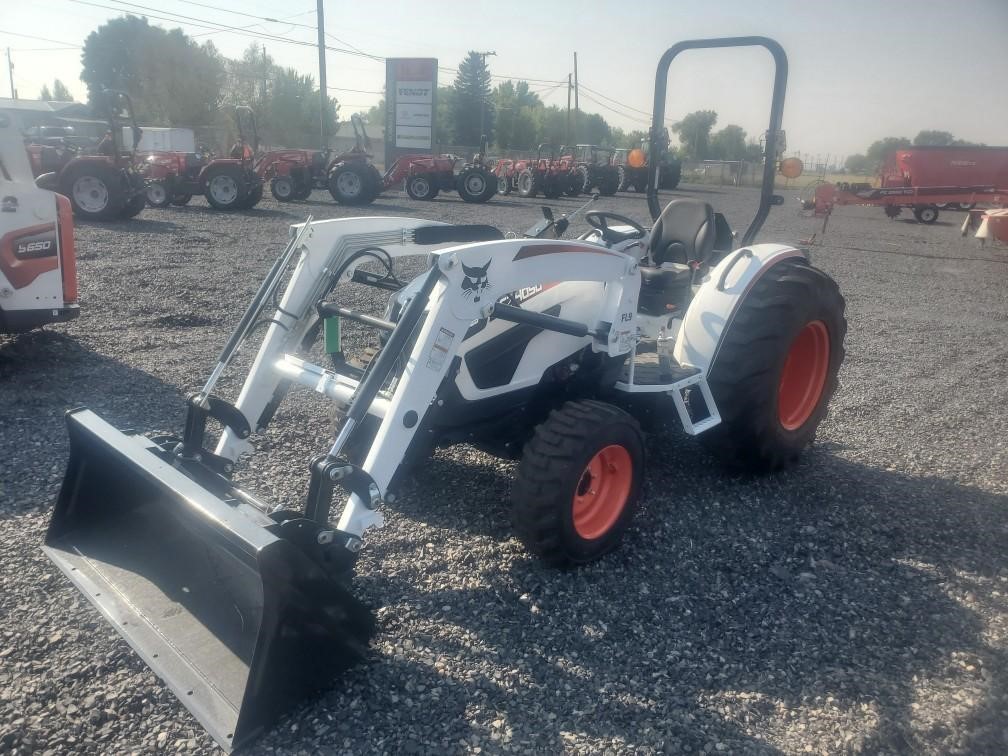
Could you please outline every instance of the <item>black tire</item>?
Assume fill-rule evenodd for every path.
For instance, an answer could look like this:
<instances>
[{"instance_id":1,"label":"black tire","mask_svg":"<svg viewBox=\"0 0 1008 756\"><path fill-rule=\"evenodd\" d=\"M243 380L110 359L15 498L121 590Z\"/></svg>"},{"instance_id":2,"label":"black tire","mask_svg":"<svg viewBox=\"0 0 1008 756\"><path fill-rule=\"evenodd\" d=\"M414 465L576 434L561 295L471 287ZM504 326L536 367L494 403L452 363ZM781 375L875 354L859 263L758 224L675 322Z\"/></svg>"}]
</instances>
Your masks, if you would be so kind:
<instances>
[{"instance_id":1,"label":"black tire","mask_svg":"<svg viewBox=\"0 0 1008 756\"><path fill-rule=\"evenodd\" d=\"M618 191L628 191L631 185L630 183L629 176L625 167L625 166L620 165L617 170L618 174Z\"/></svg>"},{"instance_id":2,"label":"black tire","mask_svg":"<svg viewBox=\"0 0 1008 756\"><path fill-rule=\"evenodd\" d=\"M463 200L468 203L485 203L497 192L496 178L488 171L480 167L472 167L462 171L456 179L456 189Z\"/></svg>"},{"instance_id":3,"label":"black tire","mask_svg":"<svg viewBox=\"0 0 1008 756\"><path fill-rule=\"evenodd\" d=\"M751 288L728 326L707 379L723 422L699 436L702 443L728 465L756 472L769 472L790 464L812 441L838 383L837 374L845 356L843 342L846 332L845 303L836 283L829 276L803 261L789 260L774 265Z\"/></svg>"},{"instance_id":4,"label":"black tire","mask_svg":"<svg viewBox=\"0 0 1008 756\"><path fill-rule=\"evenodd\" d=\"M207 169L203 182L204 195L210 205L219 210L237 210L243 207L249 191L242 168L236 165L223 165Z\"/></svg>"},{"instance_id":5,"label":"black tire","mask_svg":"<svg viewBox=\"0 0 1008 756\"><path fill-rule=\"evenodd\" d=\"M510 180L506 176L498 177L498 181L497 194L507 195L512 192Z\"/></svg>"},{"instance_id":6,"label":"black tire","mask_svg":"<svg viewBox=\"0 0 1008 756\"><path fill-rule=\"evenodd\" d=\"M617 192L619 185L619 180L618 173L614 170L605 170L601 175L598 182L599 192L601 196L614 196Z\"/></svg>"},{"instance_id":7,"label":"black tire","mask_svg":"<svg viewBox=\"0 0 1008 756\"><path fill-rule=\"evenodd\" d=\"M563 195L566 188L559 177L556 176L546 177L543 187L543 194L546 199L555 199Z\"/></svg>"},{"instance_id":8,"label":"black tire","mask_svg":"<svg viewBox=\"0 0 1008 756\"><path fill-rule=\"evenodd\" d=\"M593 172L586 166L577 166L575 171L580 180L580 185L581 193L589 195L594 187L594 179Z\"/></svg>"},{"instance_id":9,"label":"black tire","mask_svg":"<svg viewBox=\"0 0 1008 756\"><path fill-rule=\"evenodd\" d=\"M173 197L172 191L165 181L150 181L146 186L146 202L149 206L157 208L163 208L170 205Z\"/></svg>"},{"instance_id":10,"label":"black tire","mask_svg":"<svg viewBox=\"0 0 1008 756\"><path fill-rule=\"evenodd\" d=\"M175 206L184 206L188 204L192 198L193 194L177 194L171 199L171 204Z\"/></svg>"},{"instance_id":11,"label":"black tire","mask_svg":"<svg viewBox=\"0 0 1008 756\"><path fill-rule=\"evenodd\" d=\"M516 533L528 549L553 566L563 566L586 563L598 559L618 546L635 513L645 465L644 440L637 421L623 410L598 401L567 402L539 425L525 447L512 488L512 519Z\"/></svg>"},{"instance_id":12,"label":"black tire","mask_svg":"<svg viewBox=\"0 0 1008 756\"><path fill-rule=\"evenodd\" d=\"M312 184L299 184L295 195L295 199L300 200L306 200L311 196L313 189Z\"/></svg>"},{"instance_id":13,"label":"black tire","mask_svg":"<svg viewBox=\"0 0 1008 756\"><path fill-rule=\"evenodd\" d=\"M535 172L525 169L518 174L516 181L517 194L522 197L534 198L538 193L540 188L538 178Z\"/></svg>"},{"instance_id":14,"label":"black tire","mask_svg":"<svg viewBox=\"0 0 1008 756\"><path fill-rule=\"evenodd\" d=\"M333 170L329 177L328 185L331 194L335 200L341 204L352 206L358 206L370 204L376 196L373 178L370 174L366 165L351 162L342 164Z\"/></svg>"},{"instance_id":15,"label":"black tire","mask_svg":"<svg viewBox=\"0 0 1008 756\"><path fill-rule=\"evenodd\" d=\"M126 203L121 211L120 218L125 219L132 218L139 214L148 204L147 196L145 192L139 192L131 197Z\"/></svg>"},{"instance_id":16,"label":"black tire","mask_svg":"<svg viewBox=\"0 0 1008 756\"><path fill-rule=\"evenodd\" d=\"M298 189L293 179L288 176L279 176L272 179L270 183L270 190L273 197L279 202L288 202L297 199Z\"/></svg>"},{"instance_id":17,"label":"black tire","mask_svg":"<svg viewBox=\"0 0 1008 756\"><path fill-rule=\"evenodd\" d=\"M256 206L262 199L264 192L264 183L259 182L250 189L242 205L242 209L250 209Z\"/></svg>"},{"instance_id":18,"label":"black tire","mask_svg":"<svg viewBox=\"0 0 1008 756\"><path fill-rule=\"evenodd\" d=\"M121 172L112 165L94 161L87 161L82 165L69 167L60 180L61 193L69 198L75 216L86 219L103 221L119 218L127 202Z\"/></svg>"},{"instance_id":19,"label":"black tire","mask_svg":"<svg viewBox=\"0 0 1008 756\"><path fill-rule=\"evenodd\" d=\"M578 197L582 192L582 183L581 176L574 171L568 173L566 180L568 185L564 193L570 197Z\"/></svg>"},{"instance_id":20,"label":"black tire","mask_svg":"<svg viewBox=\"0 0 1008 756\"><path fill-rule=\"evenodd\" d=\"M439 191L432 177L427 174L417 174L407 178L405 184L405 189L408 196L415 200L422 201L429 201L434 199L437 195Z\"/></svg>"},{"instance_id":21,"label":"black tire","mask_svg":"<svg viewBox=\"0 0 1008 756\"><path fill-rule=\"evenodd\" d=\"M884 211L887 217L894 219L900 215L902 211L902 207L895 205L885 205Z\"/></svg>"},{"instance_id":22,"label":"black tire","mask_svg":"<svg viewBox=\"0 0 1008 756\"><path fill-rule=\"evenodd\" d=\"M661 189L668 190L675 190L681 181L682 167L681 162L677 162L662 165L659 170L659 185ZM643 191L643 186L639 191Z\"/></svg>"},{"instance_id":23,"label":"black tire","mask_svg":"<svg viewBox=\"0 0 1008 756\"><path fill-rule=\"evenodd\" d=\"M939 216L939 209L934 205L915 206L913 213L915 218L921 223L928 225L935 223Z\"/></svg>"}]
</instances>

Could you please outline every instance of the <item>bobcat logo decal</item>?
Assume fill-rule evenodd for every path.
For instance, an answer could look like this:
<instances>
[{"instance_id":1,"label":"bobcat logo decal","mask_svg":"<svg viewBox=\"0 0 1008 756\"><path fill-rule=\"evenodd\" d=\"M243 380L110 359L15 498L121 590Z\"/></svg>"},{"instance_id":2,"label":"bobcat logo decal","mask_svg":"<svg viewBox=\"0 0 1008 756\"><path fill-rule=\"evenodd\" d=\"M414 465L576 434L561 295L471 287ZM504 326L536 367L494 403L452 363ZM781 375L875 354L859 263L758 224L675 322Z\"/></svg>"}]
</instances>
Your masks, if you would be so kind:
<instances>
[{"instance_id":1,"label":"bobcat logo decal","mask_svg":"<svg viewBox=\"0 0 1008 756\"><path fill-rule=\"evenodd\" d=\"M479 303L481 299L481 293L490 287L487 275L487 271L492 261L491 260L481 267L472 267L462 264L463 271L465 276L462 282L463 295L467 298L472 297L473 302Z\"/></svg>"}]
</instances>

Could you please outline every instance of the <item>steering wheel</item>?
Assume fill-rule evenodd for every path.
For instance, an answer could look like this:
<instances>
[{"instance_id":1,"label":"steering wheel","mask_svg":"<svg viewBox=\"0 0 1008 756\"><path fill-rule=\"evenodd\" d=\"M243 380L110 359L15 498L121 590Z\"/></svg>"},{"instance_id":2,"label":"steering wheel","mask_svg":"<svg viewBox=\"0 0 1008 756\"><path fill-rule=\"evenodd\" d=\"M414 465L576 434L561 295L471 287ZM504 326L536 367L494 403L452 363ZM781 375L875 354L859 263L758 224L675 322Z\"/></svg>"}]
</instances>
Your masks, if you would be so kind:
<instances>
[{"instance_id":1,"label":"steering wheel","mask_svg":"<svg viewBox=\"0 0 1008 756\"><path fill-rule=\"evenodd\" d=\"M600 232L603 239L613 243L631 239L641 239L647 235L647 231L637 222L624 216L613 213L601 211L592 211L585 214L585 219L588 224ZM607 225L610 220L622 225L626 225L632 228L632 232L618 231Z\"/></svg>"}]
</instances>

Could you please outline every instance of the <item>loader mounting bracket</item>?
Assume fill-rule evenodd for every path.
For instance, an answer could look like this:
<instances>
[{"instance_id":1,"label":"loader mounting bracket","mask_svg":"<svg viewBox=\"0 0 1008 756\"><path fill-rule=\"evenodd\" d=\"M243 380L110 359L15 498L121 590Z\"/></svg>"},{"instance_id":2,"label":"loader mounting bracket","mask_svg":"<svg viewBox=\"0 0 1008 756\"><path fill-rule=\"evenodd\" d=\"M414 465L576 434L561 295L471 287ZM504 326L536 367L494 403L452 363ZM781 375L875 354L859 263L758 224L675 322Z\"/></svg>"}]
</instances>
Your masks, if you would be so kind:
<instances>
[{"instance_id":1,"label":"loader mounting bracket","mask_svg":"<svg viewBox=\"0 0 1008 756\"><path fill-rule=\"evenodd\" d=\"M320 455L313 460L310 466L310 482L304 509L304 517L325 527L329 527L329 514L334 490L338 485L349 493L354 494L369 508L373 509L381 502L380 489L372 477L360 467L338 458L334 459L326 455Z\"/></svg>"},{"instance_id":2,"label":"loader mounting bracket","mask_svg":"<svg viewBox=\"0 0 1008 756\"><path fill-rule=\"evenodd\" d=\"M274 534L291 542L323 569L332 578L345 585L349 584L353 576L353 571L362 542L357 536L332 528L327 523L323 524L306 518L299 512L291 510L279 510L269 515L279 524L273 530Z\"/></svg>"},{"instance_id":3,"label":"loader mounting bracket","mask_svg":"<svg viewBox=\"0 0 1008 756\"><path fill-rule=\"evenodd\" d=\"M187 453L205 453L204 444L207 419L212 418L233 431L240 439L247 439L251 434L251 428L243 413L232 404L212 394L205 395L205 399L201 398L201 394L195 393L187 396L187 412L183 435L183 444Z\"/></svg>"}]
</instances>

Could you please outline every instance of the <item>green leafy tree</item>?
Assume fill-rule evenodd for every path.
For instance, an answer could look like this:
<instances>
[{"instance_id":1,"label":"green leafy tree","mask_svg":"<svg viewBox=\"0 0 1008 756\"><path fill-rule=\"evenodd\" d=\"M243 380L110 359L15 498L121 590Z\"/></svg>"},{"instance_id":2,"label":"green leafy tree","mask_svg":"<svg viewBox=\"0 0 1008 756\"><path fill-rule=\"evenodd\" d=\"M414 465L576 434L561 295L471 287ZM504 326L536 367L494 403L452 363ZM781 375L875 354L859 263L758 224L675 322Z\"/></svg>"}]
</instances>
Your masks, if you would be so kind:
<instances>
[{"instance_id":1,"label":"green leafy tree","mask_svg":"<svg viewBox=\"0 0 1008 756\"><path fill-rule=\"evenodd\" d=\"M690 113L672 126L672 130L678 134L683 147L682 151L686 157L696 160L708 159L710 150L710 133L717 120L717 112L710 110L701 110Z\"/></svg>"},{"instance_id":2,"label":"green leafy tree","mask_svg":"<svg viewBox=\"0 0 1008 756\"><path fill-rule=\"evenodd\" d=\"M534 111L543 106L537 94L530 92L528 82L524 81L515 82L508 80L498 85L493 94L494 107L496 116L495 127L496 145L501 149L529 149L536 136L536 123Z\"/></svg>"},{"instance_id":3,"label":"green leafy tree","mask_svg":"<svg viewBox=\"0 0 1008 756\"><path fill-rule=\"evenodd\" d=\"M43 101L53 101L53 96L49 89L48 85L43 85L43 86L40 92L39 99Z\"/></svg>"},{"instance_id":4,"label":"green leafy tree","mask_svg":"<svg viewBox=\"0 0 1008 756\"><path fill-rule=\"evenodd\" d=\"M853 174L867 175L874 172L874 167L871 160L865 154L854 154L847 157L844 163L844 167L847 172Z\"/></svg>"},{"instance_id":5,"label":"green leafy tree","mask_svg":"<svg viewBox=\"0 0 1008 756\"><path fill-rule=\"evenodd\" d=\"M947 146L955 144L957 140L954 137L950 132L937 130L921 130L915 137L913 141L913 146Z\"/></svg>"},{"instance_id":6,"label":"green leafy tree","mask_svg":"<svg viewBox=\"0 0 1008 756\"><path fill-rule=\"evenodd\" d=\"M711 136L710 143L710 157L714 159L730 161L742 160L747 158L746 131L737 125L728 125Z\"/></svg>"},{"instance_id":7,"label":"green leafy tree","mask_svg":"<svg viewBox=\"0 0 1008 756\"><path fill-rule=\"evenodd\" d=\"M494 113L490 84L491 80L489 71L482 56L471 50L459 66L453 87L454 93L452 105L453 141L465 145L478 145L481 134L481 118L483 123L482 133L492 138L493 133Z\"/></svg>"},{"instance_id":8,"label":"green leafy tree","mask_svg":"<svg viewBox=\"0 0 1008 756\"><path fill-rule=\"evenodd\" d=\"M871 165L871 173L878 169L892 151L903 149L913 146L911 140L905 137L887 137L871 144L866 153L866 155Z\"/></svg>"},{"instance_id":9,"label":"green leafy tree","mask_svg":"<svg viewBox=\"0 0 1008 756\"><path fill-rule=\"evenodd\" d=\"M125 90L131 97L139 120L164 125L192 126L210 123L220 102L224 76L224 60L210 42L199 44L180 29L166 30L149 24L146 18L127 15L109 21L86 37L83 49L81 80L87 85L89 102L94 106L100 105L101 91L106 88Z\"/></svg>"}]
</instances>

